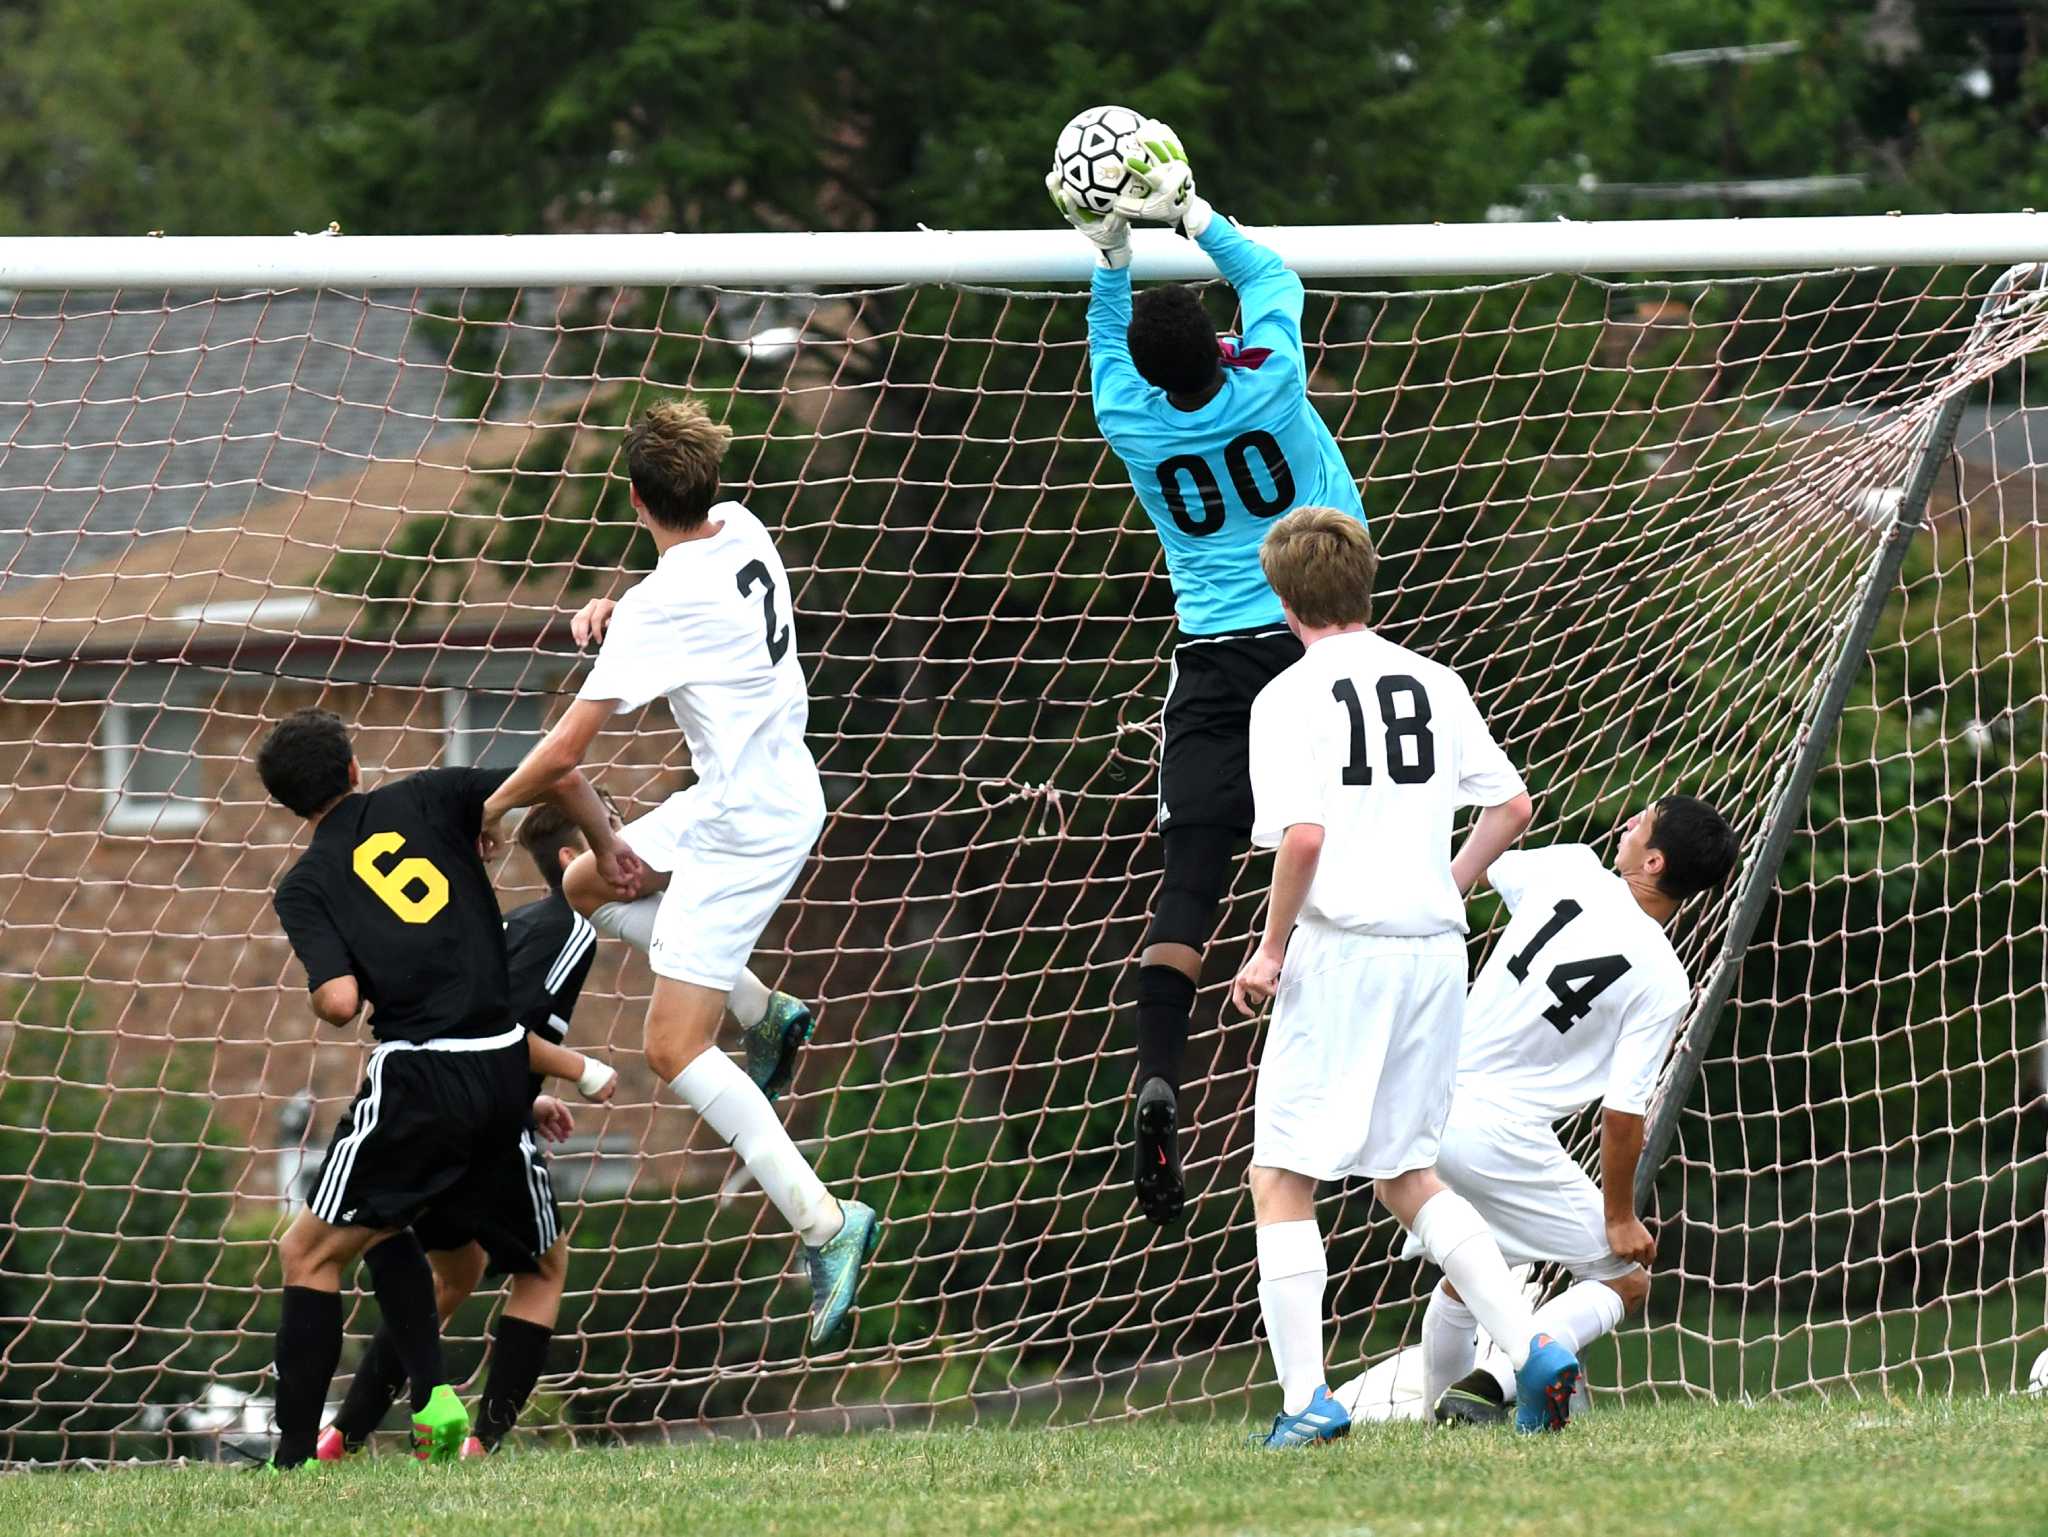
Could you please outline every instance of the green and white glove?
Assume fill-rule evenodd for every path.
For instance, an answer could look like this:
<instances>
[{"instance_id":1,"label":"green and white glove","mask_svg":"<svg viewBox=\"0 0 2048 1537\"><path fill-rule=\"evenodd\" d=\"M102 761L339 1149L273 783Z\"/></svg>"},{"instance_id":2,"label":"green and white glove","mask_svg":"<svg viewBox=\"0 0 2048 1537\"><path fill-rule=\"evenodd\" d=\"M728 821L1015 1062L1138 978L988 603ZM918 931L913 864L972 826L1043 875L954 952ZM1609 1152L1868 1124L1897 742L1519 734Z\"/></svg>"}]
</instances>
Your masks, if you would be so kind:
<instances>
[{"instance_id":1,"label":"green and white glove","mask_svg":"<svg viewBox=\"0 0 2048 1537\"><path fill-rule=\"evenodd\" d=\"M1122 269L1131 261L1130 226L1127 219L1116 213L1098 214L1078 202L1055 170L1045 177L1046 188L1061 217L1097 247L1097 261L1108 269Z\"/></svg>"},{"instance_id":2,"label":"green and white glove","mask_svg":"<svg viewBox=\"0 0 2048 1537\"><path fill-rule=\"evenodd\" d=\"M1124 161L1130 177L1116 203L1116 212L1127 220L1144 220L1172 225L1189 238L1199 237L1214 215L1210 204L1195 192L1193 172L1176 132L1162 120L1145 119L1133 136L1133 147Z\"/></svg>"}]
</instances>

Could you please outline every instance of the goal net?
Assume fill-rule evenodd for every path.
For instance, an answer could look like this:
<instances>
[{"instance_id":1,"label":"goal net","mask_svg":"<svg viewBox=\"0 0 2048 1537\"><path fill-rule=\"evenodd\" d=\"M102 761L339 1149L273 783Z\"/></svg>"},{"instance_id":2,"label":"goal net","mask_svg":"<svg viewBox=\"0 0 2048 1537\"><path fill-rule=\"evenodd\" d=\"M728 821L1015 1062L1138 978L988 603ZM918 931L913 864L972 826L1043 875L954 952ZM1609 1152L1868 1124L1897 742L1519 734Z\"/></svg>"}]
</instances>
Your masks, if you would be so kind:
<instances>
[{"instance_id":1,"label":"goal net","mask_svg":"<svg viewBox=\"0 0 2048 1537\"><path fill-rule=\"evenodd\" d=\"M554 1167L574 1250L557 1346L528 1426L589 1436L1248 1413L1261 1366L1246 1170L1259 1025L1225 1011L1227 981L1255 929L1269 861L1247 855L1208 964L1190 1056L1187 1220L1161 1233L1135 1214L1126 1184L1131 968L1158 868L1155 755L1173 624L1157 542L1096 431L1086 398L1085 290L1075 282L899 283L883 270L864 286L548 286L39 287L0 297L0 1460L154 1457L261 1445L279 1282L272 1245L360 1075L362 1032L316 1028L267 899L303 832L264 798L249 759L268 721L318 702L351 720L367 775L517 758L581 680L568 615L646 566L617 463L622 424L656 394L695 391L736 429L727 482L771 527L790 570L830 824L754 964L822 1020L782 1111L830 1186L880 1208L887 1224L850 1353L805 1357L806 1290L780 1220L640 1058L646 968L606 943L569 1037L623 1069L618 1103L586 1108ZM1378 627L1460 670L1539 804L1531 840L1593 842L1667 790L1714 799L1745 839L1738 883L1680 918L1676 942L1702 994L1656 1115L1658 1278L1648 1313L1589 1353L1592 1383L1628 1394L2011 1389L2042 1342L2041 1022L2048 985L2041 496L2048 455L2023 362L2048 327L2030 276L1993 295L2002 267L1951 265L1703 277L1314 280L1304 321L1316 401L1348 455L1383 553ZM1362 1187L1328 1195L1332 1380L1413 1341L1428 1284ZM686 780L681 742L658 707L599 740L601 782L642 809ZM454 1366L476 1366L494 1305L487 1290L450 1325ZM506 908L540 893L516 849L499 870ZM340 1391L376 1312L354 1289ZM1500 915L1475 904L1474 963Z\"/></svg>"}]
</instances>

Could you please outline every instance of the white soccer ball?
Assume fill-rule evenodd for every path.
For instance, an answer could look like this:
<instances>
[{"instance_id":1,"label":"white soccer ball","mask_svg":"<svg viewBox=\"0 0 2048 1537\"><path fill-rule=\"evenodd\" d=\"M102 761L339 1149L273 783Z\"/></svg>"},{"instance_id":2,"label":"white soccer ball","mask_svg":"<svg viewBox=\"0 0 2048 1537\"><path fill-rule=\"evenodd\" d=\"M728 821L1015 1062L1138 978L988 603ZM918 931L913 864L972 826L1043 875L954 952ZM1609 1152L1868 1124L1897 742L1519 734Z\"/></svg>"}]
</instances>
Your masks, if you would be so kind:
<instances>
[{"instance_id":1,"label":"white soccer ball","mask_svg":"<svg viewBox=\"0 0 2048 1537\"><path fill-rule=\"evenodd\" d=\"M2043 1350L2035 1359L2030 1370L2026 1392L2032 1395L2048 1394L2048 1350Z\"/></svg>"},{"instance_id":2,"label":"white soccer ball","mask_svg":"<svg viewBox=\"0 0 2048 1537\"><path fill-rule=\"evenodd\" d=\"M1123 106L1106 105L1089 108L1072 118L1059 134L1052 167L1075 200L1099 215L1111 212L1129 174L1124 160L1143 118L1136 112Z\"/></svg>"}]
</instances>

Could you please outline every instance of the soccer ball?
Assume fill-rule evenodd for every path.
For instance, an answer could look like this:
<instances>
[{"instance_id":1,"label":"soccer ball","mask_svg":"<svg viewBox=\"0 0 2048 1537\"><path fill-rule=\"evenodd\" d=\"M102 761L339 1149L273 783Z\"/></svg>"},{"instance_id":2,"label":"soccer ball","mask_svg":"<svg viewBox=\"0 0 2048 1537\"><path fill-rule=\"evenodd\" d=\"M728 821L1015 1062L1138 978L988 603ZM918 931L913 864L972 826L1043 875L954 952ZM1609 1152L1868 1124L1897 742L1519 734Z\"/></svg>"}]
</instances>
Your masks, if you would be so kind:
<instances>
[{"instance_id":1,"label":"soccer ball","mask_svg":"<svg viewBox=\"0 0 2048 1537\"><path fill-rule=\"evenodd\" d=\"M1129 175L1125 162L1131 139L1143 120L1137 112L1115 104L1092 107L1076 115L1059 133L1052 167L1075 200L1096 214L1109 214Z\"/></svg>"},{"instance_id":2,"label":"soccer ball","mask_svg":"<svg viewBox=\"0 0 2048 1537\"><path fill-rule=\"evenodd\" d=\"M2036 1396L2048 1394L2048 1350L2044 1350L2036 1358L2032 1365L2025 1393Z\"/></svg>"}]
</instances>

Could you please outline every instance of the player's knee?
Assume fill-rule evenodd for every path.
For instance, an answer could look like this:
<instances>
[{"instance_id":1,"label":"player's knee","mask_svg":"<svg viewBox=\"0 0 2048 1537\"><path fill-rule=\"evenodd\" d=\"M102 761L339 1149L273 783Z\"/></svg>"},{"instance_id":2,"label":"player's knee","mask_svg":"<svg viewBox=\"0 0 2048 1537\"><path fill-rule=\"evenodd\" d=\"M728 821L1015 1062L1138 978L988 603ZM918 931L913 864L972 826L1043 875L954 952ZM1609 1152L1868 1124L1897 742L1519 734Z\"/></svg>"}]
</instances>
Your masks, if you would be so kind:
<instances>
[{"instance_id":1,"label":"player's knee","mask_svg":"<svg viewBox=\"0 0 2048 1537\"><path fill-rule=\"evenodd\" d=\"M574 858L563 877L563 895L574 910L586 918L598 907L613 899L613 894L598 877L594 855L586 850Z\"/></svg>"},{"instance_id":2,"label":"player's knee","mask_svg":"<svg viewBox=\"0 0 2048 1537\"><path fill-rule=\"evenodd\" d=\"M1194 953L1196 962L1211 936L1233 867L1237 834L1228 829L1211 827L1171 827L1164 835L1164 868L1145 939L1147 950L1178 945ZM1146 964L1175 964L1170 959Z\"/></svg>"},{"instance_id":3,"label":"player's knee","mask_svg":"<svg viewBox=\"0 0 2048 1537\"><path fill-rule=\"evenodd\" d=\"M1616 1292L1622 1302L1625 1316L1639 1314L1646 1305L1651 1287L1651 1276L1647 1269L1638 1267L1623 1276L1605 1283Z\"/></svg>"},{"instance_id":4,"label":"player's knee","mask_svg":"<svg viewBox=\"0 0 2048 1537\"><path fill-rule=\"evenodd\" d=\"M565 1286L568 1266L568 1243L566 1234L558 1239L540 1258L535 1275L542 1287L558 1297Z\"/></svg>"}]
</instances>

